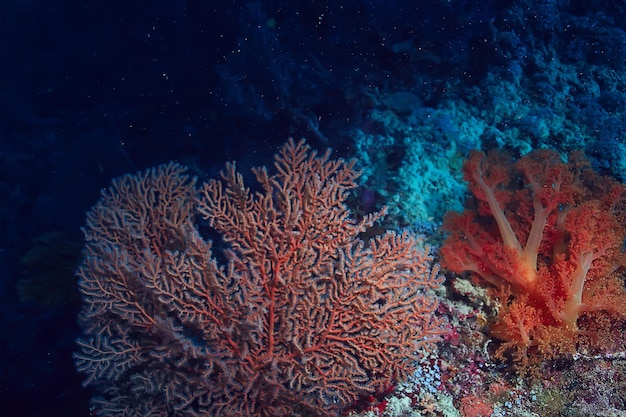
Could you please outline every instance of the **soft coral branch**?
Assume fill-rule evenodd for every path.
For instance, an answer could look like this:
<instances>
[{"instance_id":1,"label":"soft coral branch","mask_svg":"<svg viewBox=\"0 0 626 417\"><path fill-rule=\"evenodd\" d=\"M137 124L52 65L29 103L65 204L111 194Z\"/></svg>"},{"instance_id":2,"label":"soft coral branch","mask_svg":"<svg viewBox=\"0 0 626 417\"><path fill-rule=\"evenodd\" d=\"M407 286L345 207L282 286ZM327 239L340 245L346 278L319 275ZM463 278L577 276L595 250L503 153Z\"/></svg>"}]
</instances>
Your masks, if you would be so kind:
<instances>
[{"instance_id":1,"label":"soft coral branch","mask_svg":"<svg viewBox=\"0 0 626 417\"><path fill-rule=\"evenodd\" d=\"M536 271L540 245L543 239L548 218L559 206L572 204L572 194L568 187L572 182L572 176L568 169L567 165L560 161L557 154L546 150L540 150L518 161L517 169L522 171L533 196L533 204L534 217L523 252L523 257L529 265L533 265Z\"/></svg>"},{"instance_id":2,"label":"soft coral branch","mask_svg":"<svg viewBox=\"0 0 626 417\"><path fill-rule=\"evenodd\" d=\"M496 193L498 187L505 186L509 181L509 174L502 165L487 160L484 154L474 151L470 156L464 167L465 179L475 184L481 192L475 192L476 197L484 201L489 207L492 216L498 227L502 241L504 247L521 254L522 248L516 235L501 206L501 202L497 200Z\"/></svg>"}]
</instances>

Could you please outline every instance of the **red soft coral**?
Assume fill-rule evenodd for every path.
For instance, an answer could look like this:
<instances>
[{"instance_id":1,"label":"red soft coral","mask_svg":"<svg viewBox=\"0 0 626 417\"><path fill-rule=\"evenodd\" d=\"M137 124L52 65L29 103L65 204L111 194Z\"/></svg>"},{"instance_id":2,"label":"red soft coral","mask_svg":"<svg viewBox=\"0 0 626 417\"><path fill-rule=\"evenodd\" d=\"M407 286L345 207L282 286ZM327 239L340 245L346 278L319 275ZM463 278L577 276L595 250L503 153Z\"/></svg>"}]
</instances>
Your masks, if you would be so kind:
<instances>
[{"instance_id":1,"label":"red soft coral","mask_svg":"<svg viewBox=\"0 0 626 417\"><path fill-rule=\"evenodd\" d=\"M564 163L558 153L547 150L538 150L523 157L515 163L509 156L501 152L473 152L465 163L464 174L473 197L463 213L449 213L444 220L444 229L450 233L442 248L444 266L455 272L471 272L481 283L489 285L502 304L497 322L491 328L492 334L504 341L499 353L512 350L520 362L527 362L529 348L550 356L573 351L577 335L604 331L599 320L594 321L592 316L601 312L610 317L623 319L625 315L626 293L620 273L626 261L623 249L626 227L624 202L626 194L625 186L595 173L581 154L573 154ZM583 329L579 320L584 316L589 317Z\"/></svg>"}]
</instances>

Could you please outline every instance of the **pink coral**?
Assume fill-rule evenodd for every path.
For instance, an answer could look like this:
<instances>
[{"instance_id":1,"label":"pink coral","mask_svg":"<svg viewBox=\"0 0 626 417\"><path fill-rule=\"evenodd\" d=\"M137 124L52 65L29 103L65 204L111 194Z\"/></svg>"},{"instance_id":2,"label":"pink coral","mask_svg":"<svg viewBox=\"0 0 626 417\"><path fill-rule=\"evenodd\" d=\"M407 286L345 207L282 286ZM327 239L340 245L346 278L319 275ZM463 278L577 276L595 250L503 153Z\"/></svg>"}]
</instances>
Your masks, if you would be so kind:
<instances>
[{"instance_id":1,"label":"pink coral","mask_svg":"<svg viewBox=\"0 0 626 417\"><path fill-rule=\"evenodd\" d=\"M446 216L443 228L450 233L442 249L445 267L457 272L470 272L483 284L490 286L502 304L497 323L492 326L491 333L504 341L500 353L512 349L520 362L527 362L529 348L549 357L573 350L577 335L606 330L606 320L598 318L603 314L618 320L624 319L626 301L622 274L625 261L623 247L626 230L624 204L626 193L623 185L595 173L580 154L572 154L568 162L563 162L557 153L541 149L525 156L515 163L506 154L499 152L489 153L473 152L465 164L464 172L473 196L463 214L451 213ZM580 321L583 316L589 319L583 328Z\"/></svg>"},{"instance_id":2,"label":"pink coral","mask_svg":"<svg viewBox=\"0 0 626 417\"><path fill-rule=\"evenodd\" d=\"M251 193L231 163L221 177L198 188L181 165L171 164L115 181L87 216L85 257L79 271L84 306L80 317L85 335L78 340L80 351L75 354L77 366L99 393L92 402L99 415L203 415L238 416L336 415L362 393L379 391L413 370L418 344L430 348L443 330L442 321L435 317L436 301L424 292L441 284L436 269L431 269L431 257L419 248L413 235L388 233L364 243L358 236L384 214L378 212L356 223L344 203L357 175L352 164L311 153L304 143L287 142L276 158L274 176L262 168L254 171L261 188ZM217 260L212 254L212 244L201 236L200 230L210 227L221 236L224 252ZM207 223L197 226L197 212Z\"/></svg>"}]
</instances>

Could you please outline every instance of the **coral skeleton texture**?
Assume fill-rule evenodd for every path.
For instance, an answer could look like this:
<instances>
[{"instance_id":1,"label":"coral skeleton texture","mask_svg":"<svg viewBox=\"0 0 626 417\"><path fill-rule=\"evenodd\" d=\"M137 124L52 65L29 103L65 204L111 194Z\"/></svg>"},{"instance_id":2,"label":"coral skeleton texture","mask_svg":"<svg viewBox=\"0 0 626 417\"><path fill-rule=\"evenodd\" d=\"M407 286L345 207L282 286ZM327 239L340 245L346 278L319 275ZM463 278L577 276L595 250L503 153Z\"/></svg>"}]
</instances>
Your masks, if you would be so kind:
<instances>
[{"instance_id":1,"label":"coral skeleton texture","mask_svg":"<svg viewBox=\"0 0 626 417\"><path fill-rule=\"evenodd\" d=\"M389 232L366 242L359 236L385 213L380 211L356 222L344 203L358 176L352 163L311 152L305 143L289 141L276 155L273 176L264 168L254 169L259 189L250 191L233 164L228 164L220 179L198 186L181 165L173 163L115 180L87 215L85 257L78 271L84 304L79 318L84 331L75 358L78 369L86 375L85 384L96 388L92 406L96 415L135 416L244 416L337 415L360 395L382 389L413 371L420 346L431 349L444 331L444 322L435 316L437 301L426 293L442 282L428 252L420 249L418 239L410 234ZM223 250L214 256L212 242L202 236L210 232L221 239L214 245Z\"/></svg>"}]
</instances>

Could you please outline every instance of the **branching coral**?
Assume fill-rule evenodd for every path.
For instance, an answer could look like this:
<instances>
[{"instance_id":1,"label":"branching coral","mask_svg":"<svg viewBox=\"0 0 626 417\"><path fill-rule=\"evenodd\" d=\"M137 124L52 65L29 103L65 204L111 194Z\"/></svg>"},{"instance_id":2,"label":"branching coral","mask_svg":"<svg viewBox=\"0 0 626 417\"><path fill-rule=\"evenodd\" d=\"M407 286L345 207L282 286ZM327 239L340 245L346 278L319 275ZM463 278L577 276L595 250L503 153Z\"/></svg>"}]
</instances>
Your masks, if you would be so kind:
<instances>
[{"instance_id":1,"label":"branching coral","mask_svg":"<svg viewBox=\"0 0 626 417\"><path fill-rule=\"evenodd\" d=\"M596 336L605 331L613 319L623 319L626 311L626 295L621 274L626 261L623 249L626 234L625 205L626 190L623 185L594 172L581 154L571 154L567 163L563 162L559 154L548 150L539 150L525 156L516 162L503 152L473 152L465 163L464 172L472 196L463 213L449 213L444 220L444 228L449 234L442 248L445 267L455 272L471 272L481 284L488 285L501 303L498 320L490 329L493 335L504 341L498 353L513 352L518 362L529 363L529 349L542 354L535 358L550 357L573 351L578 336L583 334Z\"/></svg>"},{"instance_id":2,"label":"branching coral","mask_svg":"<svg viewBox=\"0 0 626 417\"><path fill-rule=\"evenodd\" d=\"M437 301L426 292L442 283L428 253L419 249L417 238L407 233L387 233L365 242L359 236L385 213L377 212L357 222L344 203L358 175L351 162L330 159L330 151L319 156L302 142L289 141L275 158L275 175L262 168L254 170L260 191L250 192L232 163L228 165L220 180L213 180L199 188L180 165L172 163L134 176L128 175L116 180L87 216L85 255L78 272L84 305L79 319L84 330L75 357L78 369L87 376L86 382L100 394L92 400L94 412L102 416L140 415L161 416L335 416L361 394L379 391L412 372L422 349L434 349L434 343L445 331L443 320L436 315ZM199 233L208 225L222 236L224 265L213 254L212 244ZM198 216L207 221L205 227L198 227Z\"/></svg>"}]
</instances>

